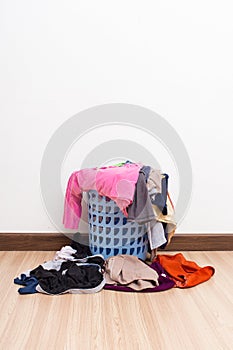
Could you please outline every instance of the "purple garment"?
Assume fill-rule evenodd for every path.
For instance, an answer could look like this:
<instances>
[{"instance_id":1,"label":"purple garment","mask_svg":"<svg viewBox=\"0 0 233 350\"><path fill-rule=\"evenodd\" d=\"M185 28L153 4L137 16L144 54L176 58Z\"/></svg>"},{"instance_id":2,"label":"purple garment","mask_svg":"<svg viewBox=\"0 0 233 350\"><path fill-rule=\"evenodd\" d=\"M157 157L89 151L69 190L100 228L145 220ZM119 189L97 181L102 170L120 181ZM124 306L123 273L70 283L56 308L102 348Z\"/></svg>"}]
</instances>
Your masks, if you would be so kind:
<instances>
[{"instance_id":1,"label":"purple garment","mask_svg":"<svg viewBox=\"0 0 233 350\"><path fill-rule=\"evenodd\" d=\"M165 270L163 268L158 262L154 262L150 265L147 265L150 267L158 273L159 277L158 279L159 285L152 288L148 288L140 291L136 291L133 289L126 286L120 285L115 285L105 284L104 289L109 290L113 290L118 291L144 293L164 291L172 288L175 286L175 282L168 277Z\"/></svg>"}]
</instances>

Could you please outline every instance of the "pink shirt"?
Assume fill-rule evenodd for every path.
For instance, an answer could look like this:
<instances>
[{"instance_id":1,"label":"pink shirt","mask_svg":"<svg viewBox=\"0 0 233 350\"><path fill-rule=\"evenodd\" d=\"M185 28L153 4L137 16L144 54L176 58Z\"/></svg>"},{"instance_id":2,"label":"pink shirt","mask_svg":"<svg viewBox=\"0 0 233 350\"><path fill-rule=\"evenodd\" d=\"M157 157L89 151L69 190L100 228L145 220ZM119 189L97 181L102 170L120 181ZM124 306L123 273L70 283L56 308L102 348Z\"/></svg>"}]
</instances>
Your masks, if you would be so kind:
<instances>
[{"instance_id":1,"label":"pink shirt","mask_svg":"<svg viewBox=\"0 0 233 350\"><path fill-rule=\"evenodd\" d=\"M65 200L63 222L65 228L76 229L78 227L82 212L81 202L82 200L82 192L92 190L96 190L100 195L108 197L115 201L126 217L128 215L126 209L133 201L134 193L139 174L139 171L143 164L138 163L128 164L128 163L121 167L113 166L98 168L89 168L74 172L71 175L68 182L66 191Z\"/></svg>"}]
</instances>

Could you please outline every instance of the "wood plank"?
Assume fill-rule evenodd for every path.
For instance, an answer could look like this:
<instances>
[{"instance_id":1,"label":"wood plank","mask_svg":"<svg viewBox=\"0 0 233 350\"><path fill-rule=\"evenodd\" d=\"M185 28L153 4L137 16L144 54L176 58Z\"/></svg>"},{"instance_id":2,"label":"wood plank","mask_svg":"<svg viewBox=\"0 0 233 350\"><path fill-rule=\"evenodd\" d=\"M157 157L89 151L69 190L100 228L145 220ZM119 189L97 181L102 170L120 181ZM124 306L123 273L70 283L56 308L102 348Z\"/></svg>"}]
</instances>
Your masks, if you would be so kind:
<instances>
[{"instance_id":1,"label":"wood plank","mask_svg":"<svg viewBox=\"0 0 233 350\"><path fill-rule=\"evenodd\" d=\"M20 286L13 284L13 279L24 271L54 257L54 252L36 252L22 251L20 252L0 252L1 269L0 274L1 285L0 292L0 307L1 311L0 334L0 348L9 350L46 349L68 350L85 349L99 349L103 350L116 349L171 349L175 350L186 349L194 350L199 349L221 349L228 350L232 349L233 339L233 280L228 277L232 275L233 257L233 252L183 252L186 259L194 261L201 266L212 265L216 270L215 275L208 281L192 288L184 289L173 288L167 291L155 293L128 293L103 290L96 294L76 295L67 294L58 296L50 296L41 294L19 295L17 291Z\"/></svg>"},{"instance_id":2,"label":"wood plank","mask_svg":"<svg viewBox=\"0 0 233 350\"><path fill-rule=\"evenodd\" d=\"M0 233L0 250L3 251L43 251L59 250L63 246L71 243L72 234L67 237L66 235L59 233ZM203 251L201 250L210 251L229 251L233 250L233 234L175 234L170 244L165 249L160 251ZM83 243L87 243L87 234L82 234L80 242Z\"/></svg>"}]
</instances>

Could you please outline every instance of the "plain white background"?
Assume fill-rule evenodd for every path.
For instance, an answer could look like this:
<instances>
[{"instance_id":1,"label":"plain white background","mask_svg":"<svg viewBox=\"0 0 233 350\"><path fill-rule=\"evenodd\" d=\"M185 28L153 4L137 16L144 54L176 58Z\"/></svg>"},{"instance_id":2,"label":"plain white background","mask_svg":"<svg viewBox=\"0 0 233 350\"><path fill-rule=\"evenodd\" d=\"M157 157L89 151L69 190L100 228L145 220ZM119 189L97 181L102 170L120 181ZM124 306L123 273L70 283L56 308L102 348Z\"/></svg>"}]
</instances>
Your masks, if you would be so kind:
<instances>
[{"instance_id":1,"label":"plain white background","mask_svg":"<svg viewBox=\"0 0 233 350\"><path fill-rule=\"evenodd\" d=\"M57 128L70 117L87 108L104 103L119 102L137 104L155 111L169 122L181 137L191 158L194 180L192 201L185 218L176 231L182 233L232 233L233 159L232 155L233 71L233 27L232 16L233 6L231 1L143 1L69 1L49 0L36 2L27 0L0 0L0 114L1 118L0 139L1 164L0 183L0 232L56 232L45 212L40 195L40 165L44 150L50 138ZM75 144L62 170L62 185L65 189L68 173L74 165ZM172 186L174 200L177 195L177 180L168 156L164 156L165 171L172 172ZM129 131L128 138L136 137L134 133ZM162 157L164 151L160 150L158 156ZM147 149L154 146L152 140ZM107 134L102 129L102 137Z\"/></svg>"}]
</instances>

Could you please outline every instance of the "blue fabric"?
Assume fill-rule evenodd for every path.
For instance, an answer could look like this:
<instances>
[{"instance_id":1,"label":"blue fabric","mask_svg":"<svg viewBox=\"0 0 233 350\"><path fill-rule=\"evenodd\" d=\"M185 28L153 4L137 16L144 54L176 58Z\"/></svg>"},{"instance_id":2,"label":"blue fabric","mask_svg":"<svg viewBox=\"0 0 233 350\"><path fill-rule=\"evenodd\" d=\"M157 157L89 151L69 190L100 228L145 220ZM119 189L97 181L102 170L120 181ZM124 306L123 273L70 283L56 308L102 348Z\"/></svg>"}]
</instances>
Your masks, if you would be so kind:
<instances>
[{"instance_id":1,"label":"blue fabric","mask_svg":"<svg viewBox=\"0 0 233 350\"><path fill-rule=\"evenodd\" d=\"M20 278L18 278L18 277L14 279L14 283L17 284L25 286L24 288L19 288L18 290L19 294L32 294L37 293L36 286L38 285L38 281L36 277L27 277L25 274L21 274Z\"/></svg>"}]
</instances>

